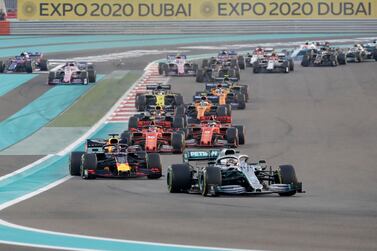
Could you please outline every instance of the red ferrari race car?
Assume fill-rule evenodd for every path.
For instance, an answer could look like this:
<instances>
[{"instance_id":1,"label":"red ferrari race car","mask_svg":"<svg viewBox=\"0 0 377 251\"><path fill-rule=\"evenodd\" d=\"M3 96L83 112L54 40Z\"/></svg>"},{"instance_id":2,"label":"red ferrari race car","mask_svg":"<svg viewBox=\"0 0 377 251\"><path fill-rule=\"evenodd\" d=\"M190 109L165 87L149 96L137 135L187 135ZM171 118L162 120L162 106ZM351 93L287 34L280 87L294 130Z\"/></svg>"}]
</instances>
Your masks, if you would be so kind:
<instances>
[{"instance_id":1,"label":"red ferrari race car","mask_svg":"<svg viewBox=\"0 0 377 251\"><path fill-rule=\"evenodd\" d=\"M223 124L218 121L204 121L197 125L192 125L188 127L187 131L186 143L185 141L187 147L237 147L245 143L245 137L244 128L242 125L238 125L234 126L229 124Z\"/></svg>"},{"instance_id":2,"label":"red ferrari race car","mask_svg":"<svg viewBox=\"0 0 377 251\"><path fill-rule=\"evenodd\" d=\"M175 131L171 129L164 129L161 127L153 125L145 127L141 129L132 129L129 131L125 131L121 136L122 141L126 142L130 145L138 145L142 147L146 152L151 153L182 153L185 148L185 131Z\"/></svg>"},{"instance_id":3,"label":"red ferrari race car","mask_svg":"<svg viewBox=\"0 0 377 251\"><path fill-rule=\"evenodd\" d=\"M138 146L131 146L121 143L117 134L111 134L109 140L99 139L88 139L86 143L86 152L72 152L70 156L69 172L73 176L80 176L84 179L94 179L98 177L111 178L129 178L146 177L149 179L159 179L162 175L162 166L159 154L155 153L147 153Z\"/></svg>"},{"instance_id":4,"label":"red ferrari race car","mask_svg":"<svg viewBox=\"0 0 377 251\"><path fill-rule=\"evenodd\" d=\"M135 129L141 129L147 126L154 125L158 126L163 128L174 129L178 130L184 128L187 124L186 117L183 115L175 115L174 113L162 110L161 106L156 106L155 108L133 116L129 118L128 125L128 130Z\"/></svg>"}]
</instances>

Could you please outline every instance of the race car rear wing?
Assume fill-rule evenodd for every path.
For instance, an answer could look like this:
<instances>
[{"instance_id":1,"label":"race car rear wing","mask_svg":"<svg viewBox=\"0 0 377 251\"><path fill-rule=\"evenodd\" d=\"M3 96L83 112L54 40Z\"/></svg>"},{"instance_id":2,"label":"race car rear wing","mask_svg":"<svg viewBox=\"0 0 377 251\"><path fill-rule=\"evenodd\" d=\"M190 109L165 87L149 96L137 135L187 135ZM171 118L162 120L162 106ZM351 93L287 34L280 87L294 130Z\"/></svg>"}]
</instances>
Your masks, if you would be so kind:
<instances>
[{"instance_id":1,"label":"race car rear wing","mask_svg":"<svg viewBox=\"0 0 377 251\"><path fill-rule=\"evenodd\" d=\"M86 140L85 149L87 153L100 153L104 151L103 148L104 145L106 145L106 141L102 139L88 139Z\"/></svg>"},{"instance_id":2,"label":"race car rear wing","mask_svg":"<svg viewBox=\"0 0 377 251\"><path fill-rule=\"evenodd\" d=\"M171 85L169 84L163 84L159 83L157 84L147 85L146 88L146 90L171 90Z\"/></svg>"},{"instance_id":3,"label":"race car rear wing","mask_svg":"<svg viewBox=\"0 0 377 251\"><path fill-rule=\"evenodd\" d=\"M210 90L214 88L217 88L219 84L220 86L221 84L221 87L225 88L229 88L230 86L230 84L226 82L220 82L222 81L215 83L208 83L205 85L205 89L209 91Z\"/></svg>"},{"instance_id":4,"label":"race car rear wing","mask_svg":"<svg viewBox=\"0 0 377 251\"><path fill-rule=\"evenodd\" d=\"M183 154L183 162L196 161L212 161L216 160L219 155L221 150L215 149L217 150L212 149L210 150L185 150Z\"/></svg>"},{"instance_id":5,"label":"race car rear wing","mask_svg":"<svg viewBox=\"0 0 377 251\"><path fill-rule=\"evenodd\" d=\"M229 81L235 83L233 82L238 82L239 80L238 78L230 77L229 79L228 77L226 81ZM223 83L225 80L225 78L215 78L215 82L218 83Z\"/></svg>"},{"instance_id":6,"label":"race car rear wing","mask_svg":"<svg viewBox=\"0 0 377 251\"><path fill-rule=\"evenodd\" d=\"M217 103L219 102L219 98L218 96L208 95L208 93L201 93L201 95L197 95L193 96L193 100L194 102L199 101L201 101L203 97L206 97L208 101L212 102L213 103Z\"/></svg>"}]
</instances>

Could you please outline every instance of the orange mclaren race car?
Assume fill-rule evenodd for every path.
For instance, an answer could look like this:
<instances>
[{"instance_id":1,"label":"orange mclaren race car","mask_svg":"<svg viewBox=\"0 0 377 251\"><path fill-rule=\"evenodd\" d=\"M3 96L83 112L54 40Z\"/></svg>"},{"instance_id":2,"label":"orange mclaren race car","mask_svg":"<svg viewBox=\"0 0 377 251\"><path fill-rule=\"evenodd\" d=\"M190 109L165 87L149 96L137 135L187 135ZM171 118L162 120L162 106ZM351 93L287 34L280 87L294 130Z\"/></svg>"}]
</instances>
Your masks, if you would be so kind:
<instances>
[{"instance_id":1,"label":"orange mclaren race car","mask_svg":"<svg viewBox=\"0 0 377 251\"><path fill-rule=\"evenodd\" d=\"M200 121L214 120L218 121L222 123L232 123L231 110L230 106L226 105L217 105L212 103L206 96L201 96L200 100L196 100L194 103L183 106L177 107L176 112L176 116L187 116L187 124L196 124L202 122Z\"/></svg>"},{"instance_id":2,"label":"orange mclaren race car","mask_svg":"<svg viewBox=\"0 0 377 251\"><path fill-rule=\"evenodd\" d=\"M185 131L174 131L170 129L166 129L155 125L151 125L145 127L141 129L132 129L123 133L121 137L123 141L128 142L129 145L138 145L142 147L146 152L151 153L155 152L166 153L182 153L185 148L185 141L184 143L185 135Z\"/></svg>"},{"instance_id":3,"label":"orange mclaren race car","mask_svg":"<svg viewBox=\"0 0 377 251\"><path fill-rule=\"evenodd\" d=\"M194 97L193 98L194 102L202 99L202 97L205 97L214 104L226 106L228 107L228 110L232 109L245 109L246 107L246 95L240 92L236 93L237 92L231 92L229 86L224 86L221 84L215 84L215 87L206 87L207 91L202 91L196 92Z\"/></svg>"},{"instance_id":4,"label":"orange mclaren race car","mask_svg":"<svg viewBox=\"0 0 377 251\"><path fill-rule=\"evenodd\" d=\"M72 152L70 158L69 171L72 176L80 176L84 179L95 179L96 177L117 178L127 178L146 177L150 179L159 179L162 175L162 166L159 154L157 153L147 153L139 146L131 146L121 143L122 142L116 134L111 134L109 140L99 139L89 139L86 141L85 152Z\"/></svg>"},{"instance_id":5,"label":"orange mclaren race car","mask_svg":"<svg viewBox=\"0 0 377 251\"><path fill-rule=\"evenodd\" d=\"M244 128L242 125L234 126L227 124L223 124L218 121L209 120L211 121L203 121L198 125L192 125L188 127L188 131L186 141L186 146L189 147L237 147L245 142Z\"/></svg>"}]
</instances>

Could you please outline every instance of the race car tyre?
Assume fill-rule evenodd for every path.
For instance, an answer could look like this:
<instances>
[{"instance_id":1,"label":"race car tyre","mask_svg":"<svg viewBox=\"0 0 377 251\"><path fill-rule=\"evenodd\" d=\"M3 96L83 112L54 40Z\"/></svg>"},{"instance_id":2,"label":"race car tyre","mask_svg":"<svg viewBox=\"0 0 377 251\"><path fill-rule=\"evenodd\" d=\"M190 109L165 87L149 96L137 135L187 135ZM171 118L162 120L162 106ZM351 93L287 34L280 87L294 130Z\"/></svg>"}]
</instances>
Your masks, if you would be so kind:
<instances>
[{"instance_id":1,"label":"race car tyre","mask_svg":"<svg viewBox=\"0 0 377 251\"><path fill-rule=\"evenodd\" d=\"M346 55L343 53L341 53L338 55L338 59L339 65L346 65L347 63Z\"/></svg>"},{"instance_id":2,"label":"race car tyre","mask_svg":"<svg viewBox=\"0 0 377 251\"><path fill-rule=\"evenodd\" d=\"M302 62L301 60L301 65L304 67L308 67L310 64L310 56L309 54L305 54L303 57Z\"/></svg>"},{"instance_id":3,"label":"race car tyre","mask_svg":"<svg viewBox=\"0 0 377 251\"><path fill-rule=\"evenodd\" d=\"M238 109L242 109L242 110L246 108L246 99L244 94L238 93L240 94L237 94Z\"/></svg>"},{"instance_id":4,"label":"race car tyre","mask_svg":"<svg viewBox=\"0 0 377 251\"><path fill-rule=\"evenodd\" d=\"M258 61L257 61L253 63L253 73L260 73L261 71L260 66Z\"/></svg>"},{"instance_id":5,"label":"race car tyre","mask_svg":"<svg viewBox=\"0 0 377 251\"><path fill-rule=\"evenodd\" d=\"M331 65L332 66L334 67L338 65L337 58L336 59L335 55L331 55L330 57Z\"/></svg>"},{"instance_id":6,"label":"race car tyre","mask_svg":"<svg viewBox=\"0 0 377 251\"><path fill-rule=\"evenodd\" d=\"M376 62L377 60L377 48L374 52L373 57L375 60ZM1 66L0 65L0 67L1 67Z\"/></svg>"},{"instance_id":7,"label":"race car tyre","mask_svg":"<svg viewBox=\"0 0 377 251\"><path fill-rule=\"evenodd\" d=\"M240 72L241 71L237 70L235 72L235 76L239 81L240 79Z\"/></svg>"},{"instance_id":8,"label":"race car tyre","mask_svg":"<svg viewBox=\"0 0 377 251\"><path fill-rule=\"evenodd\" d=\"M131 134L129 131L125 131L121 134L120 139L120 143L130 145L132 145L132 141Z\"/></svg>"},{"instance_id":9,"label":"race car tyre","mask_svg":"<svg viewBox=\"0 0 377 251\"><path fill-rule=\"evenodd\" d=\"M287 61L283 62L283 63L281 67L284 73L289 73L289 63L290 62Z\"/></svg>"},{"instance_id":10,"label":"race car tyre","mask_svg":"<svg viewBox=\"0 0 377 251\"><path fill-rule=\"evenodd\" d=\"M362 62L362 55L358 52L355 53L356 62Z\"/></svg>"},{"instance_id":11,"label":"race car tyre","mask_svg":"<svg viewBox=\"0 0 377 251\"><path fill-rule=\"evenodd\" d=\"M178 153L178 154L182 153L185 147L184 141L185 137L185 135L181 133L173 133L172 136L171 142L173 149L173 153Z\"/></svg>"},{"instance_id":12,"label":"race car tyre","mask_svg":"<svg viewBox=\"0 0 377 251\"><path fill-rule=\"evenodd\" d=\"M202 62L202 68L205 68L209 66L209 62L208 59L203 59Z\"/></svg>"},{"instance_id":13,"label":"race car tyre","mask_svg":"<svg viewBox=\"0 0 377 251\"><path fill-rule=\"evenodd\" d=\"M178 106L183 105L184 104L183 97L182 95L178 94L174 97L175 99L175 105Z\"/></svg>"},{"instance_id":14,"label":"race car tyre","mask_svg":"<svg viewBox=\"0 0 377 251\"><path fill-rule=\"evenodd\" d=\"M178 105L175 110L175 115L178 116L183 116L185 113L185 109L184 105Z\"/></svg>"},{"instance_id":15,"label":"race car tyre","mask_svg":"<svg viewBox=\"0 0 377 251\"><path fill-rule=\"evenodd\" d=\"M232 68L237 67L237 60L235 59L231 59L231 64L230 62L231 67L234 67Z\"/></svg>"},{"instance_id":16,"label":"race car tyre","mask_svg":"<svg viewBox=\"0 0 377 251\"><path fill-rule=\"evenodd\" d=\"M227 107L223 105L219 106L218 106L216 110L216 112L217 116L222 117L227 116L228 114Z\"/></svg>"},{"instance_id":17,"label":"race car tyre","mask_svg":"<svg viewBox=\"0 0 377 251\"><path fill-rule=\"evenodd\" d=\"M28 73L32 73L33 71L32 65L30 61L29 61L25 63L25 71Z\"/></svg>"},{"instance_id":18,"label":"race car tyre","mask_svg":"<svg viewBox=\"0 0 377 251\"><path fill-rule=\"evenodd\" d=\"M290 71L294 71L294 62L292 58L291 58L288 60L289 64L289 69Z\"/></svg>"},{"instance_id":19,"label":"race car tyre","mask_svg":"<svg viewBox=\"0 0 377 251\"><path fill-rule=\"evenodd\" d=\"M48 81L48 85L53 85L54 84L53 81L56 77L56 72L49 72Z\"/></svg>"},{"instance_id":20,"label":"race car tyre","mask_svg":"<svg viewBox=\"0 0 377 251\"><path fill-rule=\"evenodd\" d=\"M128 130L135 129L139 128L138 127L139 118L135 116L133 116L129 118L128 125Z\"/></svg>"},{"instance_id":21,"label":"race car tyre","mask_svg":"<svg viewBox=\"0 0 377 251\"><path fill-rule=\"evenodd\" d=\"M238 136L238 141L240 145L244 145L245 143L245 130L243 125L236 125L233 127L237 128Z\"/></svg>"},{"instance_id":22,"label":"race car tyre","mask_svg":"<svg viewBox=\"0 0 377 251\"><path fill-rule=\"evenodd\" d=\"M144 95L140 95L139 97L138 95L135 101L135 105L137 110L140 111L144 111L146 107L146 97Z\"/></svg>"},{"instance_id":23,"label":"race car tyre","mask_svg":"<svg viewBox=\"0 0 377 251\"><path fill-rule=\"evenodd\" d=\"M291 165L281 165L279 166L280 182L282 184L290 184L295 185L298 183L294 167ZM281 196L291 196L295 194L296 194L296 190L288 192L280 193L278 194Z\"/></svg>"},{"instance_id":24,"label":"race car tyre","mask_svg":"<svg viewBox=\"0 0 377 251\"><path fill-rule=\"evenodd\" d=\"M48 69L47 60L43 59L42 58L39 62L39 69L42 71L48 71Z\"/></svg>"},{"instance_id":25,"label":"race car tyre","mask_svg":"<svg viewBox=\"0 0 377 251\"><path fill-rule=\"evenodd\" d=\"M80 176L80 170L82 159L82 155L86 153L84 152L71 152L70 157L69 167L69 171L71 176Z\"/></svg>"},{"instance_id":26,"label":"race car tyre","mask_svg":"<svg viewBox=\"0 0 377 251\"><path fill-rule=\"evenodd\" d=\"M169 76L169 65L168 64L164 64L164 69L163 67L164 74L165 76Z\"/></svg>"},{"instance_id":27,"label":"race car tyre","mask_svg":"<svg viewBox=\"0 0 377 251\"><path fill-rule=\"evenodd\" d=\"M2 60L1 62L0 60L0 73L3 73L5 69L5 65Z\"/></svg>"},{"instance_id":28,"label":"race car tyre","mask_svg":"<svg viewBox=\"0 0 377 251\"><path fill-rule=\"evenodd\" d=\"M94 179L97 177L93 174L91 174L90 175L89 170L93 170L95 171L97 167L97 159L96 154L92 153L88 154L89 153L85 153L82 158L81 174L81 177L84 179Z\"/></svg>"},{"instance_id":29,"label":"race car tyre","mask_svg":"<svg viewBox=\"0 0 377 251\"><path fill-rule=\"evenodd\" d=\"M96 81L96 71L92 70L89 70L88 73L88 79L89 83L95 83Z\"/></svg>"},{"instance_id":30,"label":"race car tyre","mask_svg":"<svg viewBox=\"0 0 377 251\"><path fill-rule=\"evenodd\" d=\"M173 120L172 128L173 127L175 129L180 129L185 127L185 123L184 118L183 116L176 116Z\"/></svg>"},{"instance_id":31,"label":"race car tyre","mask_svg":"<svg viewBox=\"0 0 377 251\"><path fill-rule=\"evenodd\" d=\"M88 72L84 72L86 71L82 72L81 71L80 78L82 81L83 85L87 85L88 83Z\"/></svg>"},{"instance_id":32,"label":"race car tyre","mask_svg":"<svg viewBox=\"0 0 377 251\"><path fill-rule=\"evenodd\" d=\"M193 64L192 67L192 69L195 73L196 74L198 70L199 66L198 68L198 64Z\"/></svg>"},{"instance_id":33,"label":"race car tyre","mask_svg":"<svg viewBox=\"0 0 377 251\"><path fill-rule=\"evenodd\" d=\"M202 176L201 174L198 181L199 183L199 187L200 191L203 196L217 196L218 194L217 187L221 185L222 181L221 176L221 172L220 168L211 166L207 166L203 171Z\"/></svg>"},{"instance_id":34,"label":"race car tyre","mask_svg":"<svg viewBox=\"0 0 377 251\"><path fill-rule=\"evenodd\" d=\"M240 69L243 70L245 69L245 60L243 56L239 56L238 59L238 64Z\"/></svg>"},{"instance_id":35,"label":"race car tyre","mask_svg":"<svg viewBox=\"0 0 377 251\"><path fill-rule=\"evenodd\" d=\"M159 75L163 75L164 71L164 67L165 63L160 62L158 65L158 69Z\"/></svg>"},{"instance_id":36,"label":"race car tyre","mask_svg":"<svg viewBox=\"0 0 377 251\"><path fill-rule=\"evenodd\" d=\"M204 82L204 77L203 70L198 70L196 74L196 82L200 83Z\"/></svg>"},{"instance_id":37,"label":"race car tyre","mask_svg":"<svg viewBox=\"0 0 377 251\"><path fill-rule=\"evenodd\" d=\"M157 153L148 153L146 157L148 169L155 168L159 169L160 172L154 173L152 173L147 176L148 179L159 179L162 175L162 165L160 157L161 156Z\"/></svg>"},{"instance_id":38,"label":"race car tyre","mask_svg":"<svg viewBox=\"0 0 377 251\"><path fill-rule=\"evenodd\" d=\"M175 193L186 192L190 189L191 185L192 176L190 168L191 167L187 164L174 164L168 168L167 177L167 181L168 191L171 193Z\"/></svg>"},{"instance_id":39,"label":"race car tyre","mask_svg":"<svg viewBox=\"0 0 377 251\"><path fill-rule=\"evenodd\" d=\"M237 128L231 127L232 128L228 128L226 132L226 139L229 145L232 145L236 147L238 146L238 133Z\"/></svg>"},{"instance_id":40,"label":"race car tyre","mask_svg":"<svg viewBox=\"0 0 377 251\"><path fill-rule=\"evenodd\" d=\"M230 104L226 104L225 106L227 110L227 115L230 116L231 116L232 112L232 108Z\"/></svg>"}]
</instances>

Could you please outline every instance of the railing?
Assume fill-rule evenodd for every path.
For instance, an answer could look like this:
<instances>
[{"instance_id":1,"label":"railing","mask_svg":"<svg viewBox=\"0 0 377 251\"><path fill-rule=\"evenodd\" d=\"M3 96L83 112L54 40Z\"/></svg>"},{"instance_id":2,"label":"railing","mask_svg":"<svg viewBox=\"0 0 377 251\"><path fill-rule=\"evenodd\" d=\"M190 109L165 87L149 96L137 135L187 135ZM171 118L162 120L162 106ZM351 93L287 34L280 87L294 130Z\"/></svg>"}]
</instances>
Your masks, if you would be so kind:
<instances>
[{"instance_id":1,"label":"railing","mask_svg":"<svg viewBox=\"0 0 377 251\"><path fill-rule=\"evenodd\" d=\"M255 33L347 33L377 33L377 20L346 20L326 21L314 20L276 21L259 21L255 20L253 21L162 21L156 22L138 21L81 21L51 21L29 22L15 21L10 23L10 28L11 34L113 34L194 34L222 34L226 33L230 34Z\"/></svg>"}]
</instances>

